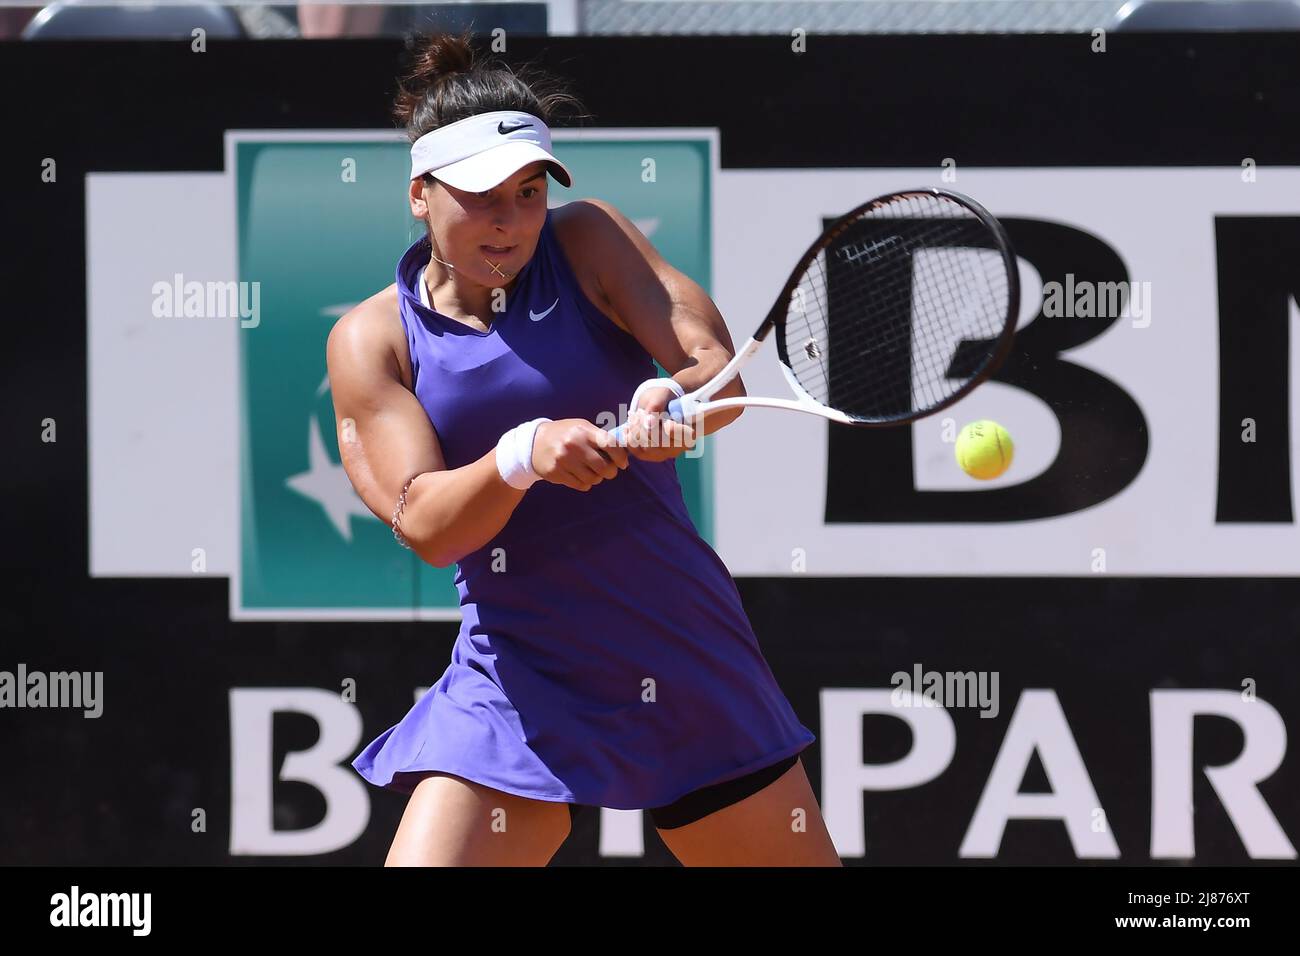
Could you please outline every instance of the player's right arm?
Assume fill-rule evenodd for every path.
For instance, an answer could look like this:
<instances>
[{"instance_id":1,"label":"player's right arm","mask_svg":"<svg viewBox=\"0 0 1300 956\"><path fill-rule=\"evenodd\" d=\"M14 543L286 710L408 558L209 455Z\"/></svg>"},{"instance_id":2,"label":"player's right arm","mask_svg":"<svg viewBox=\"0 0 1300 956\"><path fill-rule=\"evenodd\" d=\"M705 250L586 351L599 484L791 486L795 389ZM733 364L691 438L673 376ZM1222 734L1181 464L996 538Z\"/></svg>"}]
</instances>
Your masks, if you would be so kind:
<instances>
[{"instance_id":1,"label":"player's right arm","mask_svg":"<svg viewBox=\"0 0 1300 956\"><path fill-rule=\"evenodd\" d=\"M338 445L343 466L355 490L372 513L389 525L404 483L414 475L399 522L404 537L420 558L437 567L448 567L499 534L525 493L502 480L496 465L495 447L475 462L448 470L435 430L418 398L403 384L395 347L395 333L400 335L400 321L392 313L394 298L381 293L346 313L334 326L327 340L327 366L335 410ZM534 444L534 468L545 479L584 491L626 465L626 450L614 446L606 451L615 461L605 460L598 451L608 433L586 421L570 418L539 427Z\"/></svg>"}]
</instances>

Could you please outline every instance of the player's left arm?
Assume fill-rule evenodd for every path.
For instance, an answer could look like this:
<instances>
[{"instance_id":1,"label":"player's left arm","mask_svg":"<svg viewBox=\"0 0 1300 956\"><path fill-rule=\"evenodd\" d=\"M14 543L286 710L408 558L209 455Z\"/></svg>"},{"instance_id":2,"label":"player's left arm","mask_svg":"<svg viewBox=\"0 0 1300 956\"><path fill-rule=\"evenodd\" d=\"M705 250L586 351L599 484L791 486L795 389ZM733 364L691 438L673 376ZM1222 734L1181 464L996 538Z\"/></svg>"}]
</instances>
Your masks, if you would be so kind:
<instances>
[{"instance_id":1,"label":"player's left arm","mask_svg":"<svg viewBox=\"0 0 1300 956\"><path fill-rule=\"evenodd\" d=\"M611 204L595 199L585 199L570 203L583 228L584 248L603 296L640 344L688 393L706 384L734 356L734 346L725 322L711 298L698 284L667 262L633 223ZM714 410L703 417L701 434L709 434L730 423L744 411L742 407ZM640 401L640 406L654 412L662 411L674 396L666 389L648 390ZM744 397L746 391L739 375L711 398Z\"/></svg>"}]
</instances>

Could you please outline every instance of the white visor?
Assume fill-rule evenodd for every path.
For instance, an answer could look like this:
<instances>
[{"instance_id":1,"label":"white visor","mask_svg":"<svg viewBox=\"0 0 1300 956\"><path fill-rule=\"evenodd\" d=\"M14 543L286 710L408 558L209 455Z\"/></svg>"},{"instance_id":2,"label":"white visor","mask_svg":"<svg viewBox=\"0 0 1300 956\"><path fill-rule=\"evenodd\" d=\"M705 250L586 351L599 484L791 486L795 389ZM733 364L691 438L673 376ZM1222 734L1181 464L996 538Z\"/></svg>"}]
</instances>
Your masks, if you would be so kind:
<instances>
[{"instance_id":1,"label":"white visor","mask_svg":"<svg viewBox=\"0 0 1300 956\"><path fill-rule=\"evenodd\" d=\"M458 189L470 192L483 192L496 186L525 166L540 160L548 163L551 174L565 187L572 187L572 174L551 152L550 130L541 119L529 113L514 111L495 111L475 115L439 128L420 137L411 147L411 180L418 179L426 173Z\"/></svg>"}]
</instances>

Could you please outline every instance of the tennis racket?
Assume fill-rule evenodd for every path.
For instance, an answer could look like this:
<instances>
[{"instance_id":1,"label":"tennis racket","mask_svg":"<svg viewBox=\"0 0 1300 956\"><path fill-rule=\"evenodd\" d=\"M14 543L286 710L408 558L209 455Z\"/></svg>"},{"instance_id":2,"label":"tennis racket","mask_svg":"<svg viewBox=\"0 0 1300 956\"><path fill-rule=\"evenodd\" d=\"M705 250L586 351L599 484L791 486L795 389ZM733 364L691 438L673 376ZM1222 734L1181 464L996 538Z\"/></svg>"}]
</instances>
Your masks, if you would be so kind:
<instances>
[{"instance_id":1,"label":"tennis racket","mask_svg":"<svg viewBox=\"0 0 1300 956\"><path fill-rule=\"evenodd\" d=\"M710 382L667 405L667 414L678 423L714 409L751 405L800 411L856 426L890 426L913 422L953 404L994 373L1010 351L1019 309L1019 282L1015 256L1004 228L978 202L954 192L932 188L894 193L868 201L832 222L805 252L757 331ZM782 371L796 398L752 396L709 399L732 380L773 332ZM623 443L627 422L609 430Z\"/></svg>"}]
</instances>

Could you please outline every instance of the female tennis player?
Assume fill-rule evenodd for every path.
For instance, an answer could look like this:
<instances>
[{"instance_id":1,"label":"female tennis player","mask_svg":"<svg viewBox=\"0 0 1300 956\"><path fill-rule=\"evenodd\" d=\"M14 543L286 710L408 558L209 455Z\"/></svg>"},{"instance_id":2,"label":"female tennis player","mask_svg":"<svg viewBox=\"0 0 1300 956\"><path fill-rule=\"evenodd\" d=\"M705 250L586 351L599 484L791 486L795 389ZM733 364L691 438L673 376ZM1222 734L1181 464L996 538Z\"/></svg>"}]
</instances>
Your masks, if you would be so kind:
<instances>
[{"instance_id":1,"label":"female tennis player","mask_svg":"<svg viewBox=\"0 0 1300 956\"><path fill-rule=\"evenodd\" d=\"M547 75L476 57L466 35L417 39L413 67L401 84L394 112L411 139L410 209L424 233L398 260L395 283L343 315L329 335L327 359L344 467L358 494L420 558L440 568L454 563L463 619L448 668L404 718L367 746L352 765L370 783L411 795L386 860L388 865L545 865L563 842L578 807L646 809L669 850L685 865L840 865L798 754L817 739L797 718L764 660L728 570L691 524L673 461L698 439L693 429L660 415L670 399L707 381L730 359L734 347L719 312L704 290L668 264L630 221L608 203L586 199L548 210L548 174L569 188L573 175L551 152L549 122L579 104ZM705 435L733 420L741 410L728 408L696 422ZM624 405L632 409L623 446L606 430ZM654 359L673 375L654 382ZM738 379L723 395L745 393Z\"/></svg>"}]
</instances>

